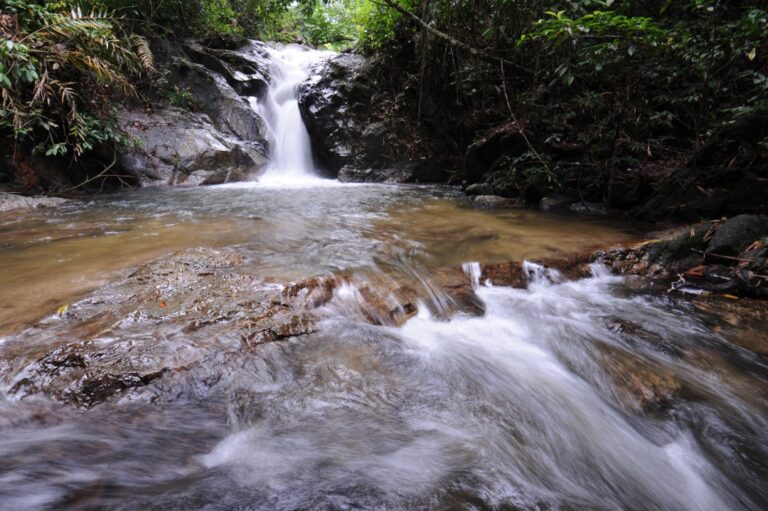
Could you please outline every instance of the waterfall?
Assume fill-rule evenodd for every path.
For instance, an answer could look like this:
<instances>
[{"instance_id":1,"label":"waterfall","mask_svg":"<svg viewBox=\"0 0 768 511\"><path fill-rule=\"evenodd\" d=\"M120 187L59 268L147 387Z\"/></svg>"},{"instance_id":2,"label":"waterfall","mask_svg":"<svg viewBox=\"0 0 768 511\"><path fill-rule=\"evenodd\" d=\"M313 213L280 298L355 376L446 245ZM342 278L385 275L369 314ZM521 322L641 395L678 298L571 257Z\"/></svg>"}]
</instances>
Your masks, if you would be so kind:
<instances>
[{"instance_id":1,"label":"waterfall","mask_svg":"<svg viewBox=\"0 0 768 511\"><path fill-rule=\"evenodd\" d=\"M270 158L263 180L285 182L291 182L305 180L316 176L309 135L301 116L298 103L299 85L308 78L308 69L314 63L330 55L331 52L312 50L299 45L287 45L268 49L271 57L270 71L271 77L268 91L263 99L254 105L267 124L271 139Z\"/></svg>"}]
</instances>

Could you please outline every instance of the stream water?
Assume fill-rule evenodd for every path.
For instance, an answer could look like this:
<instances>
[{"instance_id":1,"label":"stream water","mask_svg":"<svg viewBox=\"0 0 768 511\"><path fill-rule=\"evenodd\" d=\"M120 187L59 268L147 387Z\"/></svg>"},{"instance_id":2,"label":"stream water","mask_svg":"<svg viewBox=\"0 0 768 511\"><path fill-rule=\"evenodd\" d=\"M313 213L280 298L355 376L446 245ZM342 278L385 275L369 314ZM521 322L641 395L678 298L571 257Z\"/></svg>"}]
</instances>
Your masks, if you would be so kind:
<instances>
[{"instance_id":1,"label":"stream water","mask_svg":"<svg viewBox=\"0 0 768 511\"><path fill-rule=\"evenodd\" d=\"M129 346L133 364L153 357L170 366L178 356L198 362L89 409L59 403L54 395L18 393L16 385L45 352L82 338L53 312L62 304L92 305L110 294L91 294L133 275L136 266L189 247L231 248L246 257L235 270L267 286L323 275L385 272L421 290L439 268L463 265L471 275L476 262L511 261L560 256L637 238L638 232L619 223L523 210L477 211L453 188L428 186L347 185L308 176L311 155L295 102L295 89L310 58L290 48L263 106L276 142L266 180L204 188L144 189L97 196L52 210L0 216L0 500L1 510L64 509L186 510L327 509L765 509L768 504L768 369L765 358L732 344L723 319L683 300L649 292L596 266L589 278L569 282L534 271L527 289L474 284L486 311L480 316L461 311L437 318L442 296L423 292L417 315L400 326L372 325L346 305L360 299L354 287L337 288L313 333L240 351L238 336L223 330L215 337L157 321L134 319L89 340L106 350ZM766 323L737 323L751 335L766 335ZM641 406L664 394L660 407ZM157 344L164 349L141 351L142 347Z\"/></svg>"}]
</instances>

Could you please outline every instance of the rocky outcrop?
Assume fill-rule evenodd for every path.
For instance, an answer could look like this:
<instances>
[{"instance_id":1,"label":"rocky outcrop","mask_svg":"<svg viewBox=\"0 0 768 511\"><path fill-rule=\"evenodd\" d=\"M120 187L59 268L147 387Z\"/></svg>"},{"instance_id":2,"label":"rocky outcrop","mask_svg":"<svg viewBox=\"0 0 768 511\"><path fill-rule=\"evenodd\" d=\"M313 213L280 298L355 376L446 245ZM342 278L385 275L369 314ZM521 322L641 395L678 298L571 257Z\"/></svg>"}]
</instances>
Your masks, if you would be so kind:
<instances>
[{"instance_id":1,"label":"rocky outcrop","mask_svg":"<svg viewBox=\"0 0 768 511\"><path fill-rule=\"evenodd\" d=\"M143 184L213 184L251 179L266 165L268 149L266 125L252 106L249 98L262 96L268 85L268 60L262 43L243 39L219 37L205 40L174 43L162 40L156 41L153 48L163 74L161 80L165 89L177 95L176 102L183 103L183 108L167 107L152 111L141 110L129 111L120 115L120 125L136 143L120 152L118 163L123 173L134 177ZM158 98L161 103L168 98Z\"/></svg>"},{"instance_id":2,"label":"rocky outcrop","mask_svg":"<svg viewBox=\"0 0 768 511\"><path fill-rule=\"evenodd\" d=\"M138 143L120 153L120 166L138 178L142 184L216 184L234 181L243 181L256 175L267 159L257 152L247 150L247 144L233 135L219 131L207 115L174 108L167 108L151 114L139 112L127 112L121 115L120 127Z\"/></svg>"},{"instance_id":3,"label":"rocky outcrop","mask_svg":"<svg viewBox=\"0 0 768 511\"><path fill-rule=\"evenodd\" d=\"M359 55L344 53L331 58L314 70L310 79L303 84L300 99L300 109L312 141L315 153L328 175L349 182L443 182L447 176L434 159L418 153L416 141L421 138L417 128L404 118L399 118L381 111L384 95L372 78L372 70L367 60Z\"/></svg>"}]
</instances>

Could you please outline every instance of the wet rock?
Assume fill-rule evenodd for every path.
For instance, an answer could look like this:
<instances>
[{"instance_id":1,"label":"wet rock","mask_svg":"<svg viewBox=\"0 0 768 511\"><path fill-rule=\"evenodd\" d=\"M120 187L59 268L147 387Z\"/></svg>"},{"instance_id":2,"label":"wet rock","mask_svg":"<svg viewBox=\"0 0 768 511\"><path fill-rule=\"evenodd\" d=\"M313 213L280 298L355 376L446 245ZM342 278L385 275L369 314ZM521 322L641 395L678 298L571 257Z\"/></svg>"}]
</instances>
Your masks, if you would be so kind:
<instances>
[{"instance_id":1,"label":"wet rock","mask_svg":"<svg viewBox=\"0 0 768 511\"><path fill-rule=\"evenodd\" d=\"M682 383L672 372L655 363L642 359L634 354L613 348L607 345L601 345L598 360L601 364L614 385L617 396L624 406L632 410L647 413L656 413L665 411L671 407L682 388Z\"/></svg>"},{"instance_id":2,"label":"wet rock","mask_svg":"<svg viewBox=\"0 0 768 511\"><path fill-rule=\"evenodd\" d=\"M693 301L693 306L700 312L704 314L704 318L708 326L722 335L729 343L754 353L762 357L768 357L768 332L764 329L768 319L768 308L763 300L743 299L702 298Z\"/></svg>"},{"instance_id":3,"label":"wet rock","mask_svg":"<svg viewBox=\"0 0 768 511\"><path fill-rule=\"evenodd\" d=\"M268 152L267 126L244 96L260 95L266 89L268 80L266 72L268 62L259 43L242 40L220 41L214 38L203 42L193 40L177 43L162 39L153 40L152 47L167 87L175 87L190 94L191 102L185 109L167 107L151 111L127 111L119 115L119 125L135 141L120 151L118 162L121 170L143 184L217 184L251 179L265 166ZM209 47L204 44L223 45Z\"/></svg>"},{"instance_id":4,"label":"wet rock","mask_svg":"<svg viewBox=\"0 0 768 511\"><path fill-rule=\"evenodd\" d=\"M371 68L367 59L359 55L343 53L331 58L314 69L311 77L302 84L299 102L300 110L317 157L328 175L349 182L443 182L447 176L442 166L422 150L427 136L405 116L385 115L378 111L383 94L371 76Z\"/></svg>"},{"instance_id":5,"label":"wet rock","mask_svg":"<svg viewBox=\"0 0 768 511\"><path fill-rule=\"evenodd\" d=\"M62 401L82 406L89 407L99 403L130 388L143 386L161 376L163 370L143 373L127 372L114 374L103 372L102 359L110 357L107 351L98 349L93 342L76 342L55 349L29 366L11 388L11 392L20 398L36 393L42 392ZM117 368L110 365L111 370Z\"/></svg>"},{"instance_id":6,"label":"wet rock","mask_svg":"<svg viewBox=\"0 0 768 511\"><path fill-rule=\"evenodd\" d=\"M487 183L474 183L466 187L465 193L470 196L494 196L494 189L492 185Z\"/></svg>"},{"instance_id":7,"label":"wet rock","mask_svg":"<svg viewBox=\"0 0 768 511\"><path fill-rule=\"evenodd\" d=\"M370 98L372 84L366 82L364 69L368 62L361 56L349 54L342 54L326 62L304 85L300 97L300 109L318 157L328 168L331 175L336 176L341 168L347 165L358 168L373 167L368 158L362 158L360 154L365 148L360 146L358 140L366 127L364 117L356 114L355 110L362 107Z\"/></svg>"},{"instance_id":8,"label":"wet rock","mask_svg":"<svg viewBox=\"0 0 768 511\"><path fill-rule=\"evenodd\" d=\"M364 169L357 168L351 165L345 165L339 172L338 177L339 181L355 183L374 182L394 184L412 181L414 176L413 169L406 165L382 169L374 169L370 168Z\"/></svg>"},{"instance_id":9,"label":"wet rock","mask_svg":"<svg viewBox=\"0 0 768 511\"><path fill-rule=\"evenodd\" d=\"M277 341L293 337L310 334L316 331L315 325L317 317L306 312L294 313L290 307L284 306L275 306L264 312L260 317L248 318L240 325L242 343L245 348L252 348L261 344Z\"/></svg>"},{"instance_id":10,"label":"wet rock","mask_svg":"<svg viewBox=\"0 0 768 511\"><path fill-rule=\"evenodd\" d=\"M65 389L62 393L63 400L72 402L80 406L91 407L127 390L144 386L161 376L163 372L157 372L143 375L137 373L109 374L87 374L73 386Z\"/></svg>"},{"instance_id":11,"label":"wet rock","mask_svg":"<svg viewBox=\"0 0 768 511\"><path fill-rule=\"evenodd\" d=\"M485 306L475 293L472 284L470 277L460 268L445 268L433 272L433 280L438 289L447 295L454 310L466 314L480 316L485 313Z\"/></svg>"},{"instance_id":12,"label":"wet rock","mask_svg":"<svg viewBox=\"0 0 768 511\"><path fill-rule=\"evenodd\" d=\"M540 204L540 208L543 210L563 210L568 208L571 203L571 199L563 195L555 194L551 194L541 199Z\"/></svg>"},{"instance_id":13,"label":"wet rock","mask_svg":"<svg viewBox=\"0 0 768 511\"><path fill-rule=\"evenodd\" d=\"M63 317L47 318L38 325L6 340L0 350L7 364L2 376L12 395L20 399L38 393L85 408L116 399L156 399L159 392L171 393L162 399L173 399L173 390L165 380L200 365L200 360L226 358L302 337L311 342L311 334L318 331L321 318L342 316L369 324L399 326L414 316L423 302L437 318L447 319L456 314L482 315L485 307L474 291L472 279L459 267L439 268L430 275L380 271L320 276L281 286L238 270L245 256L233 250L195 249L164 257L140 267L71 306ZM513 263L481 265L481 282L488 278L498 285L526 286L532 278L558 281L563 277L552 268L547 265ZM195 392L202 392L225 376L226 364L207 368L205 379L195 382ZM575 260L560 264L563 269L579 266Z\"/></svg>"},{"instance_id":14,"label":"wet rock","mask_svg":"<svg viewBox=\"0 0 768 511\"><path fill-rule=\"evenodd\" d=\"M569 209L572 211L580 213L585 213L601 215L607 215L607 210L604 204L600 203L588 202L580 201L572 204Z\"/></svg>"},{"instance_id":15,"label":"wet rock","mask_svg":"<svg viewBox=\"0 0 768 511\"><path fill-rule=\"evenodd\" d=\"M511 199L494 195L479 195L474 198L472 203L474 207L485 209L495 209L518 208L524 207L524 203L519 200Z\"/></svg>"},{"instance_id":16,"label":"wet rock","mask_svg":"<svg viewBox=\"0 0 768 511\"><path fill-rule=\"evenodd\" d=\"M766 216L744 215L724 222L706 222L658 233L657 238L628 248L615 248L594 253L594 260L607 265L615 272L636 274L670 281L671 289L688 294L721 293L768 298L768 279L765 274L768 267L768 249L766 245Z\"/></svg>"},{"instance_id":17,"label":"wet rock","mask_svg":"<svg viewBox=\"0 0 768 511\"><path fill-rule=\"evenodd\" d=\"M488 280L492 285L509 287L524 288L534 279L546 279L552 282L559 282L565 279L576 279L591 276L591 266L587 263L588 253L570 258L556 259L540 259L534 262L482 263L480 280L481 284Z\"/></svg>"},{"instance_id":18,"label":"wet rock","mask_svg":"<svg viewBox=\"0 0 768 511\"><path fill-rule=\"evenodd\" d=\"M757 240L764 238L768 239L768 215L740 215L727 220L717 227L706 246L707 253L734 257L738 255ZM720 258L717 262L723 264L725 259Z\"/></svg>"},{"instance_id":19,"label":"wet rock","mask_svg":"<svg viewBox=\"0 0 768 511\"><path fill-rule=\"evenodd\" d=\"M0 193L0 212L4 212L13 210L24 209L50 208L59 206L68 202L66 199L40 196L36 197L31 197L8 193Z\"/></svg>"},{"instance_id":20,"label":"wet rock","mask_svg":"<svg viewBox=\"0 0 768 511\"><path fill-rule=\"evenodd\" d=\"M341 277L318 277L292 284L286 287L281 294L282 298L287 302L305 308L316 308L326 304L332 299L334 290L341 282Z\"/></svg>"},{"instance_id":21,"label":"wet rock","mask_svg":"<svg viewBox=\"0 0 768 511\"><path fill-rule=\"evenodd\" d=\"M241 143L244 151L250 153L254 151L263 155L267 154L268 136L266 124L252 107L246 98L242 97L230 86L225 77L212 71L203 65L194 63L184 59L175 59L169 68L173 70L172 81L179 87L190 92L193 98L193 108L207 115L212 121L217 130L225 134L231 135Z\"/></svg>"},{"instance_id":22,"label":"wet rock","mask_svg":"<svg viewBox=\"0 0 768 511\"><path fill-rule=\"evenodd\" d=\"M244 39L226 42L217 40L213 38L208 38L201 41L188 41L183 47L186 54L195 62L201 64L224 77L228 84L241 96L254 96L261 97L268 88L269 80L268 74L269 64L269 57L263 43Z\"/></svg>"},{"instance_id":23,"label":"wet rock","mask_svg":"<svg viewBox=\"0 0 768 511\"><path fill-rule=\"evenodd\" d=\"M609 330L615 333L625 342L631 346L643 346L658 350L668 355L675 356L680 356L680 350L675 346L669 343L661 336L644 328L640 325L619 317L609 317L604 319L605 324Z\"/></svg>"},{"instance_id":24,"label":"wet rock","mask_svg":"<svg viewBox=\"0 0 768 511\"><path fill-rule=\"evenodd\" d=\"M253 159L252 154L236 137L218 131L207 115L170 108L151 114L136 112L125 112L120 115L120 127L138 143L120 153L119 164L123 171L132 175L144 184L217 184L226 182L246 180L256 175L267 161L263 156Z\"/></svg>"},{"instance_id":25,"label":"wet rock","mask_svg":"<svg viewBox=\"0 0 768 511\"><path fill-rule=\"evenodd\" d=\"M252 107L247 97L253 95L247 89L267 89L269 59L264 55L263 43L242 41L232 50L233 44L221 49L204 46L211 43L212 39L201 41L190 40L180 44L167 41L155 41L157 64L163 70L167 84L189 92L192 97L192 109L208 115L218 131L236 137L244 146L265 154L268 136L266 124ZM256 86L252 81L264 82Z\"/></svg>"}]
</instances>

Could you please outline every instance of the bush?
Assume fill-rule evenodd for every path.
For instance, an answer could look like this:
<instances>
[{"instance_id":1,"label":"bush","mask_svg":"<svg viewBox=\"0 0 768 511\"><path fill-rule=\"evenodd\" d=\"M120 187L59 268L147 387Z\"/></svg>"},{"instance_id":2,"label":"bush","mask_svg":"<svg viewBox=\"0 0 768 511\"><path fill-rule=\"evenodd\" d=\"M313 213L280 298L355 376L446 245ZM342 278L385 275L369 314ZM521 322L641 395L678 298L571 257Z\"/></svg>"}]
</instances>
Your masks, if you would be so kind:
<instances>
[{"instance_id":1,"label":"bush","mask_svg":"<svg viewBox=\"0 0 768 511\"><path fill-rule=\"evenodd\" d=\"M80 8L65 9L61 4L40 5L26 0L6 0L6 9L0 17L4 40L0 46L0 92L3 98L0 113L0 130L15 140L34 145L34 150L50 156L79 156L101 143L121 143L125 141L114 120L115 99L134 94L133 77L142 73L151 73L154 69L152 55L144 38L124 32L112 13L96 10L84 13Z\"/></svg>"}]
</instances>

